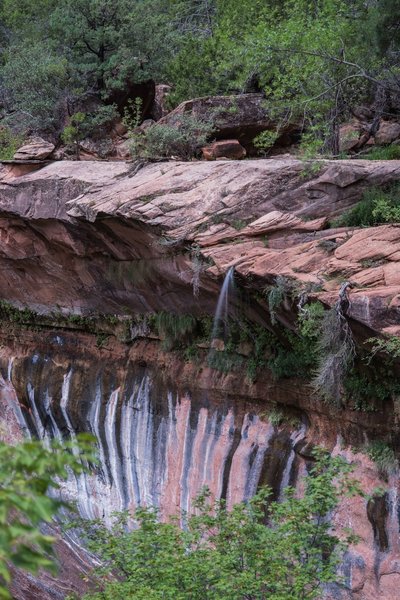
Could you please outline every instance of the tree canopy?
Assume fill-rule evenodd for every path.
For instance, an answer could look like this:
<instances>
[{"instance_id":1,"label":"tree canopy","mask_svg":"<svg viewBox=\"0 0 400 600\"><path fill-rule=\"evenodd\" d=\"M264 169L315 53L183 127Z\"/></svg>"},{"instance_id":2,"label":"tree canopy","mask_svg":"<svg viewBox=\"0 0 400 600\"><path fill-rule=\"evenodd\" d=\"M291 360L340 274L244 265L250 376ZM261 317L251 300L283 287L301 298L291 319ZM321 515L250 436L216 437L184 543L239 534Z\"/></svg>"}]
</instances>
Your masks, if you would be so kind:
<instances>
[{"instance_id":1,"label":"tree canopy","mask_svg":"<svg viewBox=\"0 0 400 600\"><path fill-rule=\"evenodd\" d=\"M113 92L150 79L173 85L170 100L172 104L197 96L261 91L265 94L266 106L276 118L278 130L288 119L295 119L325 151L335 154L338 150L338 126L360 104L367 102L379 116L400 111L400 17L396 10L397 0L311 0L172 0L30 0L2 0L2 8L0 87L4 110L13 126L61 131L76 102L94 95L107 102Z\"/></svg>"},{"instance_id":2,"label":"tree canopy","mask_svg":"<svg viewBox=\"0 0 400 600\"><path fill-rule=\"evenodd\" d=\"M340 457L332 458L326 451L317 450L315 463L306 479L304 496L300 499L293 489L287 488L285 500L281 503L269 501L270 490L263 488L249 502L236 505L229 511L223 501L213 502L207 489L198 497L194 513L177 515L169 522L160 522L158 512L150 508L138 508L134 516L138 528L131 530L127 525L133 517L127 513L118 514L114 525L110 531L100 522L87 522L84 527L89 541L89 548L101 557L103 566L97 570L100 592L85 595L84 600L189 600L265 600L300 600L320 598L324 584L341 581L337 569L343 551L352 538L351 534L345 539L339 540L331 520L332 512L344 496L360 493L358 486L350 476L351 466Z\"/></svg>"}]
</instances>

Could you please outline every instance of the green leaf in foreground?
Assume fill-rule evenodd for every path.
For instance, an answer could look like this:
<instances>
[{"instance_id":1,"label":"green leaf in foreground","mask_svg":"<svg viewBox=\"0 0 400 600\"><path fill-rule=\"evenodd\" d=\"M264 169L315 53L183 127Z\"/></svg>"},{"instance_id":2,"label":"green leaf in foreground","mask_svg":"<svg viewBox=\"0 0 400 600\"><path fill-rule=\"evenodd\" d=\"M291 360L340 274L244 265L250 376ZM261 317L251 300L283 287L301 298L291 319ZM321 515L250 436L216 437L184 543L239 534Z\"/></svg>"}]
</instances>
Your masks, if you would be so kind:
<instances>
[{"instance_id":1,"label":"green leaf in foreground","mask_svg":"<svg viewBox=\"0 0 400 600\"><path fill-rule=\"evenodd\" d=\"M54 442L47 447L41 442L32 439L12 446L0 441L0 599L12 597L6 589L11 580L10 565L35 573L40 569L55 570L52 555L53 538L41 532L40 525L44 522L50 522L63 503L57 499L46 495L50 489L58 487L57 481L65 480L70 473L80 474L89 460L93 462L92 441L88 435L78 436L78 444Z\"/></svg>"}]
</instances>

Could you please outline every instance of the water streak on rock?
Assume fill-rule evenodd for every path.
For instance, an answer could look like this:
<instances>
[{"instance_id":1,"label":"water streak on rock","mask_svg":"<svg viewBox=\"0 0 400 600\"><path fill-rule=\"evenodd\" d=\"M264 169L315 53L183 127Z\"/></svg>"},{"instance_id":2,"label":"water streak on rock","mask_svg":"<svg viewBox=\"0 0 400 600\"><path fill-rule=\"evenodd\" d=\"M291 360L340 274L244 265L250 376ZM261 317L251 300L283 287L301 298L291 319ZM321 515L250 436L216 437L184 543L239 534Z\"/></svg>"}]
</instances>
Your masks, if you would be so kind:
<instances>
[{"instance_id":1,"label":"water streak on rock","mask_svg":"<svg viewBox=\"0 0 400 600\"><path fill-rule=\"evenodd\" d=\"M110 380L100 369L94 377L70 363L63 372L40 355L24 373L26 395L18 401L27 406L27 414L32 414L32 421L24 419L24 426L37 436L48 441L53 437L60 440L66 436L74 440L78 431L89 431L96 437L100 464L90 473L70 478L61 491L65 497L76 501L81 514L86 517L102 517L109 521L113 512L143 505L159 507L163 518L180 510L191 511L194 497L207 485L214 498L225 497L229 506L254 494L268 465L267 455L271 453L270 442L274 435L274 427L266 420L232 402L226 405L207 396L194 399L187 394L175 392L156 383L155 374L149 369L128 369L119 378ZM288 432L281 432L291 462L293 445L299 437ZM276 475L276 486L288 478L283 471ZM19 419L24 418L24 411L14 406ZM81 389L82 397L77 397L77 389ZM290 464L285 467L290 473Z\"/></svg>"}]
</instances>

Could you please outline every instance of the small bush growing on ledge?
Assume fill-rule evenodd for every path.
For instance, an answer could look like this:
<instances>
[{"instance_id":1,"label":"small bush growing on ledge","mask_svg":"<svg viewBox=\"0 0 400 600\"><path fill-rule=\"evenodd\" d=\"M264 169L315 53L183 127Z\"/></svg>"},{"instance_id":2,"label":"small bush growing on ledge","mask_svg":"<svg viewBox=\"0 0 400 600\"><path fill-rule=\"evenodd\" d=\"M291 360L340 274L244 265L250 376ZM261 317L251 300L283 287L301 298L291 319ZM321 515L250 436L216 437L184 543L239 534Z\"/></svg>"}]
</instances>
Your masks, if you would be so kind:
<instances>
[{"instance_id":1,"label":"small bush growing on ledge","mask_svg":"<svg viewBox=\"0 0 400 600\"><path fill-rule=\"evenodd\" d=\"M151 159L177 157L183 160L191 160L207 142L213 132L213 124L196 118L190 114L185 114L180 117L179 126L174 127L169 125L157 124L150 127L142 134L137 134L132 137L130 143L130 147L131 153L134 158L144 158Z\"/></svg>"},{"instance_id":2,"label":"small bush growing on ledge","mask_svg":"<svg viewBox=\"0 0 400 600\"><path fill-rule=\"evenodd\" d=\"M376 465L380 473L386 477L394 473L398 467L398 462L393 449L388 444L381 440L377 440L368 445L367 454Z\"/></svg>"},{"instance_id":3,"label":"small bush growing on ledge","mask_svg":"<svg viewBox=\"0 0 400 600\"><path fill-rule=\"evenodd\" d=\"M389 401L400 393L400 380L396 378L390 366L375 363L367 368L358 361L353 367L347 375L344 381L344 390L346 398L353 403L352 409L367 412L373 412L379 409L379 404Z\"/></svg>"},{"instance_id":4,"label":"small bush growing on ledge","mask_svg":"<svg viewBox=\"0 0 400 600\"><path fill-rule=\"evenodd\" d=\"M318 341L320 337L323 320L326 316L326 312L323 306L320 302L316 301L302 307L298 320L298 333L290 332L286 331L284 335L288 343L288 346L281 343L276 344L274 350L274 357L267 362L272 372L277 379L297 376L303 378L311 377L312 373L316 369L319 357L319 345Z\"/></svg>"},{"instance_id":5,"label":"small bush growing on ledge","mask_svg":"<svg viewBox=\"0 0 400 600\"><path fill-rule=\"evenodd\" d=\"M22 135L14 134L9 128L5 127L0 127L0 160L12 160L16 151L22 144L24 139Z\"/></svg>"},{"instance_id":6,"label":"small bush growing on ledge","mask_svg":"<svg viewBox=\"0 0 400 600\"><path fill-rule=\"evenodd\" d=\"M400 145L396 144L392 144L387 146L376 147L369 151L363 158L370 160L400 160Z\"/></svg>"},{"instance_id":7,"label":"small bush growing on ledge","mask_svg":"<svg viewBox=\"0 0 400 600\"><path fill-rule=\"evenodd\" d=\"M274 284L266 287L264 291L267 295L268 301L268 306L270 314L271 322L274 326L277 323L276 310L292 296L294 292L294 282L290 278L279 275L275 279Z\"/></svg>"},{"instance_id":8,"label":"small bush growing on ledge","mask_svg":"<svg viewBox=\"0 0 400 600\"><path fill-rule=\"evenodd\" d=\"M330 223L334 227L346 226L350 227L367 226L372 226L385 223L389 223L400 222L400 183L382 187L372 187L364 192L361 201L354 206L340 217Z\"/></svg>"},{"instance_id":9,"label":"small bush growing on ledge","mask_svg":"<svg viewBox=\"0 0 400 600\"><path fill-rule=\"evenodd\" d=\"M400 338L396 336L393 336L388 338L378 338L376 337L370 338L365 342L372 345L372 346L370 355L372 359L376 354L381 352L386 354L392 359L400 359Z\"/></svg>"},{"instance_id":10,"label":"small bush growing on ledge","mask_svg":"<svg viewBox=\"0 0 400 600\"><path fill-rule=\"evenodd\" d=\"M18 308L14 306L10 303L4 300L0 300L0 319L14 323L21 324L34 323L39 315L31 309L27 308Z\"/></svg>"},{"instance_id":11,"label":"small bush growing on ledge","mask_svg":"<svg viewBox=\"0 0 400 600\"><path fill-rule=\"evenodd\" d=\"M272 148L277 140L279 136L278 131L272 130L268 130L262 132L256 136L253 140L254 147L258 149L261 154L267 154Z\"/></svg>"}]
</instances>

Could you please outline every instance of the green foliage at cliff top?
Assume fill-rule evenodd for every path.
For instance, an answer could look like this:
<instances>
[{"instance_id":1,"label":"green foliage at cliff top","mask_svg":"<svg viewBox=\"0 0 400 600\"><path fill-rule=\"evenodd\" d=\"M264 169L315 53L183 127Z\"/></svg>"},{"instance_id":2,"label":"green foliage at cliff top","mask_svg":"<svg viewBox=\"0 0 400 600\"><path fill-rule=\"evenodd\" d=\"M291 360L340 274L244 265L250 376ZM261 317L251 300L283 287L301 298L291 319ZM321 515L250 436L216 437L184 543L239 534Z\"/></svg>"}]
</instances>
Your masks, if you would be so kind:
<instances>
[{"instance_id":1,"label":"green foliage at cliff top","mask_svg":"<svg viewBox=\"0 0 400 600\"><path fill-rule=\"evenodd\" d=\"M362 0L233 0L135 0L2 0L0 7L3 26L0 30L1 47L0 92L9 120L13 125L49 131L59 131L67 116L81 109L79 104L96 96L112 103L114 91L125 93L130 84L152 79L173 84L171 103L204 95L263 91L267 107L276 121L278 130L290 119L295 119L310 132L314 151L337 152L338 126L360 102L375 102L377 114L396 112L399 98L399 48L397 0L373 0L367 3Z\"/></svg>"},{"instance_id":2,"label":"green foliage at cliff top","mask_svg":"<svg viewBox=\"0 0 400 600\"><path fill-rule=\"evenodd\" d=\"M377 225L385 223L396 223L400 222L400 184L396 183L388 186L378 187L371 187L364 192L361 200L350 209L332 222L332 226L337 227L345 226L348 227L356 227L360 226L365 227Z\"/></svg>"}]
</instances>

